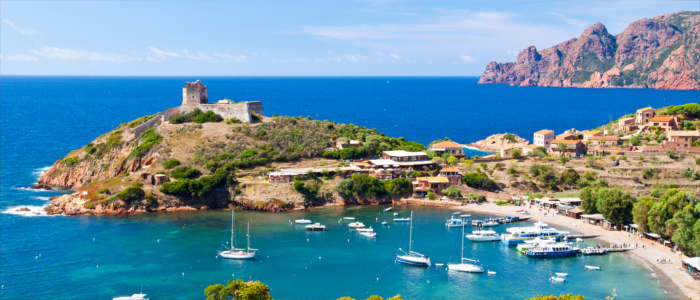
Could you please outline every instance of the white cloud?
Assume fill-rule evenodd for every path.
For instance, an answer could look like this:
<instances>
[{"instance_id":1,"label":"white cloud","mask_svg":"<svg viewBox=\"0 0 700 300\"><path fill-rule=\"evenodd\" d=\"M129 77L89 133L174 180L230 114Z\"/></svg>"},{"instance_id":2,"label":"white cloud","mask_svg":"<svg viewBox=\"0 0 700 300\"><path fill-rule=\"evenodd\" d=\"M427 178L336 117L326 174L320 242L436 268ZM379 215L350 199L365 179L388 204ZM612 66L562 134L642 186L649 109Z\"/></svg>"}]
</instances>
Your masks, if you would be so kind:
<instances>
[{"instance_id":1,"label":"white cloud","mask_svg":"<svg viewBox=\"0 0 700 300\"><path fill-rule=\"evenodd\" d=\"M22 27L18 25L9 19L3 18L1 23L6 25L13 30L21 34L22 35L29 36L34 35L38 33L39 32L31 28L26 27Z\"/></svg>"},{"instance_id":2,"label":"white cloud","mask_svg":"<svg viewBox=\"0 0 700 300\"><path fill-rule=\"evenodd\" d=\"M44 46L38 49L33 49L29 51L32 55L42 58L57 60L82 61L101 62L107 62L122 63L137 60L139 59L127 55L116 53L99 52L76 49L53 47L55 46Z\"/></svg>"},{"instance_id":3,"label":"white cloud","mask_svg":"<svg viewBox=\"0 0 700 300\"><path fill-rule=\"evenodd\" d=\"M472 63L476 61L472 56L466 55L463 55L459 56L459 59L466 63Z\"/></svg>"},{"instance_id":4,"label":"white cloud","mask_svg":"<svg viewBox=\"0 0 700 300\"><path fill-rule=\"evenodd\" d=\"M583 28L590 24L592 24L591 23L585 20L569 17L563 14L554 12L550 12L551 15L559 18L566 24L577 27L578 28Z\"/></svg>"},{"instance_id":5,"label":"white cloud","mask_svg":"<svg viewBox=\"0 0 700 300\"><path fill-rule=\"evenodd\" d=\"M394 53L390 53L389 55L392 59L396 60L400 60L401 58L402 57L398 54Z\"/></svg>"},{"instance_id":6,"label":"white cloud","mask_svg":"<svg viewBox=\"0 0 700 300\"><path fill-rule=\"evenodd\" d=\"M146 58L148 61L157 62L161 62L172 58L183 59L192 61L212 63L241 63L247 61L248 57L247 55L234 55L226 53L211 53L200 51L193 52L186 49L179 51L170 51L164 50L154 47L148 47L149 52Z\"/></svg>"},{"instance_id":7,"label":"white cloud","mask_svg":"<svg viewBox=\"0 0 700 300\"><path fill-rule=\"evenodd\" d=\"M11 54L9 55L0 53L0 61L4 61L23 62L35 62L40 60L36 57L31 55L25 54Z\"/></svg>"}]
</instances>

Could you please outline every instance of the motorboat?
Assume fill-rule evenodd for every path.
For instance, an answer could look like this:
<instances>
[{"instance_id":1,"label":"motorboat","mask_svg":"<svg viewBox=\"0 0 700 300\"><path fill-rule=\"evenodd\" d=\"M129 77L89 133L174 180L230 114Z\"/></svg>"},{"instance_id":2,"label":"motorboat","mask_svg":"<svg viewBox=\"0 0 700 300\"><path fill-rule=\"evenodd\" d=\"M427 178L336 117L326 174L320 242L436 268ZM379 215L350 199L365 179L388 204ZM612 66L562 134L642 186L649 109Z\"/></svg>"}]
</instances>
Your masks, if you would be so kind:
<instances>
[{"instance_id":1,"label":"motorboat","mask_svg":"<svg viewBox=\"0 0 700 300\"><path fill-rule=\"evenodd\" d=\"M495 271L488 270L487 273L487 275L493 276L497 274L497 272Z\"/></svg>"},{"instance_id":2,"label":"motorboat","mask_svg":"<svg viewBox=\"0 0 700 300\"><path fill-rule=\"evenodd\" d=\"M568 275L568 273L556 272L555 271L555 275L558 277L567 277Z\"/></svg>"},{"instance_id":3,"label":"motorboat","mask_svg":"<svg viewBox=\"0 0 700 300\"><path fill-rule=\"evenodd\" d=\"M528 256L538 258L550 258L567 257L576 256L579 250L571 244L566 242L553 242L549 243L542 243L538 244L534 247L525 250L525 254Z\"/></svg>"},{"instance_id":4,"label":"motorboat","mask_svg":"<svg viewBox=\"0 0 700 300\"><path fill-rule=\"evenodd\" d=\"M130 296L122 296L114 297L111 299L116 300L148 300L147 295L142 293L136 293L138 294L133 294Z\"/></svg>"},{"instance_id":5,"label":"motorboat","mask_svg":"<svg viewBox=\"0 0 700 300\"><path fill-rule=\"evenodd\" d=\"M376 237L376 232L370 231L362 231L364 232L359 232L360 235L367 237L372 238Z\"/></svg>"},{"instance_id":6,"label":"motorboat","mask_svg":"<svg viewBox=\"0 0 700 300\"><path fill-rule=\"evenodd\" d=\"M471 216L471 214L464 214L460 215L460 218L470 218Z\"/></svg>"},{"instance_id":7,"label":"motorboat","mask_svg":"<svg viewBox=\"0 0 700 300\"><path fill-rule=\"evenodd\" d=\"M481 220L472 220L471 223L472 226L476 227L480 227L485 222Z\"/></svg>"},{"instance_id":8,"label":"motorboat","mask_svg":"<svg viewBox=\"0 0 700 300\"><path fill-rule=\"evenodd\" d=\"M496 226L502 224L496 220L490 220L481 224L482 227L491 227Z\"/></svg>"},{"instance_id":9,"label":"motorboat","mask_svg":"<svg viewBox=\"0 0 700 300\"><path fill-rule=\"evenodd\" d=\"M536 222L533 226L517 227L506 228L507 233L501 234L501 240L508 245L516 245L524 242L525 241L534 239L538 237L541 238L550 238L558 240L563 238L568 232L558 230L551 227L545 223L540 222Z\"/></svg>"},{"instance_id":10,"label":"motorboat","mask_svg":"<svg viewBox=\"0 0 700 300\"><path fill-rule=\"evenodd\" d=\"M322 231L326 230L326 226L319 223L315 223L313 224L307 225L305 226L306 230L315 231Z\"/></svg>"},{"instance_id":11,"label":"motorboat","mask_svg":"<svg viewBox=\"0 0 700 300\"><path fill-rule=\"evenodd\" d=\"M393 215L394 216L398 216L399 215L398 212L394 212Z\"/></svg>"},{"instance_id":12,"label":"motorboat","mask_svg":"<svg viewBox=\"0 0 700 300\"><path fill-rule=\"evenodd\" d=\"M468 224L461 219L462 218L456 218L452 217L446 221L445 225L449 228L459 227L463 227L467 225Z\"/></svg>"},{"instance_id":13,"label":"motorboat","mask_svg":"<svg viewBox=\"0 0 700 300\"><path fill-rule=\"evenodd\" d=\"M390 207L385 208L383 211L386 212L390 211L394 208Z\"/></svg>"},{"instance_id":14,"label":"motorboat","mask_svg":"<svg viewBox=\"0 0 700 300\"><path fill-rule=\"evenodd\" d=\"M350 228L359 228L366 227L364 226L366 225L361 222L351 222L353 223L349 223L348 226Z\"/></svg>"},{"instance_id":15,"label":"motorboat","mask_svg":"<svg viewBox=\"0 0 700 300\"><path fill-rule=\"evenodd\" d=\"M520 252L524 254L529 249L537 246L541 244L557 242L553 239L543 239L538 237L531 240L527 240L522 243L518 244L517 243L516 249Z\"/></svg>"},{"instance_id":16,"label":"motorboat","mask_svg":"<svg viewBox=\"0 0 700 300\"><path fill-rule=\"evenodd\" d=\"M361 227L356 229L357 232L373 232L373 228L371 227L364 228L366 227Z\"/></svg>"},{"instance_id":17,"label":"motorboat","mask_svg":"<svg viewBox=\"0 0 700 300\"><path fill-rule=\"evenodd\" d=\"M236 248L234 241L235 228L234 227L235 223L234 214L234 210L232 210L231 218L230 239L230 243L228 249L224 250L218 252L218 256L228 259L250 259L254 258L258 249L254 249L250 248L250 224L248 221L247 228L247 234L246 232L247 243L246 248Z\"/></svg>"},{"instance_id":18,"label":"motorboat","mask_svg":"<svg viewBox=\"0 0 700 300\"><path fill-rule=\"evenodd\" d=\"M293 222L295 222L295 224L312 224L312 221L307 219L297 219Z\"/></svg>"},{"instance_id":19,"label":"motorboat","mask_svg":"<svg viewBox=\"0 0 700 300\"><path fill-rule=\"evenodd\" d=\"M586 265L584 266L586 270L601 270L601 267L599 266Z\"/></svg>"},{"instance_id":20,"label":"motorboat","mask_svg":"<svg viewBox=\"0 0 700 300\"><path fill-rule=\"evenodd\" d=\"M412 251L412 222L413 212L411 211L409 234L409 244L408 251L404 251L403 249L399 248L400 253L396 255L395 261L399 263L407 264L416 266L427 267L431 266L430 258L418 252Z\"/></svg>"},{"instance_id":21,"label":"motorboat","mask_svg":"<svg viewBox=\"0 0 700 300\"><path fill-rule=\"evenodd\" d=\"M453 215L457 215L462 213L458 211L457 211L456 211L451 214Z\"/></svg>"},{"instance_id":22,"label":"motorboat","mask_svg":"<svg viewBox=\"0 0 700 300\"><path fill-rule=\"evenodd\" d=\"M353 221L357 219L354 217L343 217L343 220L346 220Z\"/></svg>"},{"instance_id":23,"label":"motorboat","mask_svg":"<svg viewBox=\"0 0 700 300\"><path fill-rule=\"evenodd\" d=\"M588 247L580 249L580 253L583 255L602 255L607 253L607 250L603 248L591 247Z\"/></svg>"},{"instance_id":24,"label":"motorboat","mask_svg":"<svg viewBox=\"0 0 700 300\"><path fill-rule=\"evenodd\" d=\"M381 224L383 225L387 225L390 223L386 221L382 221Z\"/></svg>"},{"instance_id":25,"label":"motorboat","mask_svg":"<svg viewBox=\"0 0 700 300\"><path fill-rule=\"evenodd\" d=\"M464 238L465 236L464 231L464 227L462 227L461 242L461 258L459 263L447 263L447 269L451 271L467 272L474 273L483 273L484 269L481 263L477 260L466 258L464 256Z\"/></svg>"},{"instance_id":26,"label":"motorboat","mask_svg":"<svg viewBox=\"0 0 700 300\"><path fill-rule=\"evenodd\" d=\"M484 241L496 241L500 240L500 237L497 232L496 232L492 230L476 230L471 233L472 234L467 234L466 237L471 241L475 241L479 242Z\"/></svg>"},{"instance_id":27,"label":"motorboat","mask_svg":"<svg viewBox=\"0 0 700 300\"><path fill-rule=\"evenodd\" d=\"M562 277L552 276L550 277L550 281L551 281L555 283L560 283L565 282L566 279Z\"/></svg>"},{"instance_id":28,"label":"motorboat","mask_svg":"<svg viewBox=\"0 0 700 300\"><path fill-rule=\"evenodd\" d=\"M402 217L404 218L394 218L393 221L396 222L407 222L411 221L411 218L407 217Z\"/></svg>"}]
</instances>

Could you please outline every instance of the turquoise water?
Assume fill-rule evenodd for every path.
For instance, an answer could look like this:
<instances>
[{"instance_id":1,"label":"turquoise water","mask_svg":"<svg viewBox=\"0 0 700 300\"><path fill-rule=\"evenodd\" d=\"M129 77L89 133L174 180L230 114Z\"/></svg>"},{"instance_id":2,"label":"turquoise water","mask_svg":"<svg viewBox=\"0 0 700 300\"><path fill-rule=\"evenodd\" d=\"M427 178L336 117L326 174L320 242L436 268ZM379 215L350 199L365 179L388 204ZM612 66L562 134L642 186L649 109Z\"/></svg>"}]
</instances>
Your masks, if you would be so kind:
<instances>
[{"instance_id":1,"label":"turquoise water","mask_svg":"<svg viewBox=\"0 0 700 300\"><path fill-rule=\"evenodd\" d=\"M442 270L409 268L391 263L397 247L407 247L407 224L378 229L377 241L367 240L336 224L339 214L361 215L364 221L373 221L380 209L375 207L352 212L320 211L307 216L331 226L328 232L310 234L290 226L287 221L301 216L296 214L275 215L240 212L238 221L253 220L253 245L261 249L259 260L244 262L216 260L215 253L224 236L229 212L184 213L120 218L112 217L27 217L7 212L20 205L40 209L54 193L23 190L35 181L41 169L121 123L179 105L183 82L194 78L172 77L0 77L0 212L0 299L107 299L112 296L130 294L142 288L154 299L184 299L201 298L204 286L234 278L259 279L269 284L276 299L334 299L343 295L362 297L374 292L386 296L399 293L410 299L519 299L538 293L574 292L600 299L617 287L621 299L663 299L663 291L648 270L621 254L579 259L534 260L523 257L498 243L467 245L466 254L480 258L488 268L498 271L497 277L465 274L453 275ZM476 85L477 78L237 78L199 78L209 86L210 98L262 99L267 115L301 115L373 127L392 136L401 136L424 143L447 135L460 142L471 142L497 132L513 131L527 138L537 129L591 128L638 107L698 102L698 91L677 91L543 88ZM443 224L449 212L419 209L416 213L416 249L432 256L435 263L456 260L459 254L459 233L446 230ZM563 271L573 274L568 282L554 285L546 280L550 271ZM602 272L583 272L584 263L603 265Z\"/></svg>"}]
</instances>

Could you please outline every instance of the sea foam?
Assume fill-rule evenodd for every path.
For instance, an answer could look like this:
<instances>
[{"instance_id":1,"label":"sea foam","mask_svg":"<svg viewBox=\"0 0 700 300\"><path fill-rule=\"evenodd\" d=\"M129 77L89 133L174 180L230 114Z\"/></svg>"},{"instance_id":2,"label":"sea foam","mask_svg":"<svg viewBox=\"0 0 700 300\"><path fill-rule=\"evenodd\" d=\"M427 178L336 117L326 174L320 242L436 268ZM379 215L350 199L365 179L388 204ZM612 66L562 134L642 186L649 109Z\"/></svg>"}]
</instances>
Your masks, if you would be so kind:
<instances>
[{"instance_id":1,"label":"sea foam","mask_svg":"<svg viewBox=\"0 0 700 300\"><path fill-rule=\"evenodd\" d=\"M7 214L17 215L27 217L50 216L46 213L44 209L45 205L43 206L19 205L21 206L15 206L9 207L1 212Z\"/></svg>"}]
</instances>

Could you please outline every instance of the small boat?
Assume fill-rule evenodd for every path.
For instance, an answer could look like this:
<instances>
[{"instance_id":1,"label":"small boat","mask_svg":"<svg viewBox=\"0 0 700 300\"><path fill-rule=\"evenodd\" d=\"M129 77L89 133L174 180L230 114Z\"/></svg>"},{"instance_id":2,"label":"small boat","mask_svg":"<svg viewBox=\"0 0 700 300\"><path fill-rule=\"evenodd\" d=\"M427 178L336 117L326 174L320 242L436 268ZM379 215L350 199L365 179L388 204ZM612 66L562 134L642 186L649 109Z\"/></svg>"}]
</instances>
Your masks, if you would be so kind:
<instances>
[{"instance_id":1,"label":"small boat","mask_svg":"<svg viewBox=\"0 0 700 300\"><path fill-rule=\"evenodd\" d=\"M444 263L435 263L435 266L438 267L443 267L444 265Z\"/></svg>"},{"instance_id":2,"label":"small boat","mask_svg":"<svg viewBox=\"0 0 700 300\"><path fill-rule=\"evenodd\" d=\"M457 211L455 212L453 212L452 215L457 215L462 213L458 211Z\"/></svg>"},{"instance_id":3,"label":"small boat","mask_svg":"<svg viewBox=\"0 0 700 300\"><path fill-rule=\"evenodd\" d=\"M383 225L387 225L390 223L386 221L382 221L381 224Z\"/></svg>"},{"instance_id":4,"label":"small boat","mask_svg":"<svg viewBox=\"0 0 700 300\"><path fill-rule=\"evenodd\" d=\"M348 227L353 228L359 228L366 227L364 226L366 225L361 222L353 222L348 224Z\"/></svg>"},{"instance_id":5,"label":"small boat","mask_svg":"<svg viewBox=\"0 0 700 300\"><path fill-rule=\"evenodd\" d=\"M370 231L363 231L358 233L361 235L366 237L373 238L377 236L376 232Z\"/></svg>"},{"instance_id":6,"label":"small boat","mask_svg":"<svg viewBox=\"0 0 700 300\"><path fill-rule=\"evenodd\" d=\"M467 234L466 237L471 241L475 241L479 242L484 241L496 241L500 240L500 236L495 231L491 230L476 230L471 233L472 234Z\"/></svg>"},{"instance_id":7,"label":"small boat","mask_svg":"<svg viewBox=\"0 0 700 300\"><path fill-rule=\"evenodd\" d=\"M401 253L396 255L395 261L399 263L407 264L416 266L427 267L431 266L430 258L418 252L412 251L412 220L413 212L411 211L409 235L409 247L407 252L403 251L400 247L399 250Z\"/></svg>"},{"instance_id":8,"label":"small boat","mask_svg":"<svg viewBox=\"0 0 700 300\"><path fill-rule=\"evenodd\" d=\"M602 267L598 266L585 265L585 269L588 270L600 270L601 268Z\"/></svg>"},{"instance_id":9,"label":"small boat","mask_svg":"<svg viewBox=\"0 0 700 300\"><path fill-rule=\"evenodd\" d=\"M483 223L481 226L486 227L490 227L499 225L502 224L495 220L490 220L488 221Z\"/></svg>"},{"instance_id":10,"label":"small boat","mask_svg":"<svg viewBox=\"0 0 700 300\"><path fill-rule=\"evenodd\" d=\"M506 229L507 233L501 234L501 240L508 245L515 245L537 238L551 238L559 240L568 234L568 232L558 230L550 227L546 223L536 222L533 226L519 227L511 227Z\"/></svg>"},{"instance_id":11,"label":"small boat","mask_svg":"<svg viewBox=\"0 0 700 300\"><path fill-rule=\"evenodd\" d=\"M603 248L589 247L584 248L580 249L580 253L583 255L602 255L607 253L607 250Z\"/></svg>"},{"instance_id":12,"label":"small boat","mask_svg":"<svg viewBox=\"0 0 700 300\"><path fill-rule=\"evenodd\" d=\"M449 263L447 265L448 270L453 271L465 272L476 273L483 273L484 269L480 262L477 260L466 258L464 256L464 227L462 227L461 254L461 258L460 262L455 264Z\"/></svg>"},{"instance_id":13,"label":"small boat","mask_svg":"<svg viewBox=\"0 0 700 300\"><path fill-rule=\"evenodd\" d=\"M472 220L471 223L471 225L477 227L482 226L483 223L485 223L481 220Z\"/></svg>"},{"instance_id":14,"label":"small boat","mask_svg":"<svg viewBox=\"0 0 700 300\"><path fill-rule=\"evenodd\" d=\"M111 299L116 300L148 300L147 295L142 293L136 293L138 294L133 294L130 296L122 296L114 297Z\"/></svg>"},{"instance_id":15,"label":"small boat","mask_svg":"<svg viewBox=\"0 0 700 300\"><path fill-rule=\"evenodd\" d=\"M556 272L555 271L555 275L558 277L567 277L568 275L568 273Z\"/></svg>"},{"instance_id":16,"label":"small boat","mask_svg":"<svg viewBox=\"0 0 700 300\"><path fill-rule=\"evenodd\" d=\"M394 218L393 221L396 222L407 222L411 221L411 218L407 217L403 217L405 218Z\"/></svg>"},{"instance_id":17,"label":"small boat","mask_svg":"<svg viewBox=\"0 0 700 300\"><path fill-rule=\"evenodd\" d=\"M373 232L373 228L371 226L367 228L362 227L358 228L356 228L357 233L358 232Z\"/></svg>"},{"instance_id":18,"label":"small boat","mask_svg":"<svg viewBox=\"0 0 700 300\"><path fill-rule=\"evenodd\" d=\"M295 222L295 224L312 224L312 221L307 219L296 219Z\"/></svg>"},{"instance_id":19,"label":"small boat","mask_svg":"<svg viewBox=\"0 0 700 300\"><path fill-rule=\"evenodd\" d=\"M349 220L353 221L357 218L353 217L343 217L343 220Z\"/></svg>"},{"instance_id":20,"label":"small boat","mask_svg":"<svg viewBox=\"0 0 700 300\"><path fill-rule=\"evenodd\" d=\"M313 224L307 225L305 226L306 230L315 231L322 231L326 230L326 226L319 223L315 223Z\"/></svg>"},{"instance_id":21,"label":"small boat","mask_svg":"<svg viewBox=\"0 0 700 300\"><path fill-rule=\"evenodd\" d=\"M467 218L471 217L471 214L463 214L459 216L461 217L459 218Z\"/></svg>"},{"instance_id":22,"label":"small boat","mask_svg":"<svg viewBox=\"0 0 700 300\"><path fill-rule=\"evenodd\" d=\"M498 272L489 270L488 269L487 274L493 276L497 274L497 273Z\"/></svg>"},{"instance_id":23,"label":"small boat","mask_svg":"<svg viewBox=\"0 0 700 300\"><path fill-rule=\"evenodd\" d=\"M231 229L230 244L228 250L223 250L218 252L218 256L228 259L250 259L254 258L258 249L254 249L250 248L250 223L248 222L246 238L247 236L247 244L246 248L236 248L234 242L234 235L235 231L234 226L235 223L234 218L234 210L232 210L231 219Z\"/></svg>"},{"instance_id":24,"label":"small boat","mask_svg":"<svg viewBox=\"0 0 700 300\"><path fill-rule=\"evenodd\" d=\"M394 212L393 215L394 216L398 216L399 215L398 212Z\"/></svg>"},{"instance_id":25,"label":"small boat","mask_svg":"<svg viewBox=\"0 0 700 300\"><path fill-rule=\"evenodd\" d=\"M461 219L462 218L457 218L451 217L451 218L447 220L445 224L448 228L463 227L467 225L468 224Z\"/></svg>"},{"instance_id":26,"label":"small boat","mask_svg":"<svg viewBox=\"0 0 700 300\"><path fill-rule=\"evenodd\" d=\"M566 279L562 277L552 276L550 277L550 281L551 281L555 283L560 283L565 282Z\"/></svg>"},{"instance_id":27,"label":"small boat","mask_svg":"<svg viewBox=\"0 0 700 300\"><path fill-rule=\"evenodd\" d=\"M390 211L394 208L390 207L385 208L383 211L386 212Z\"/></svg>"}]
</instances>

